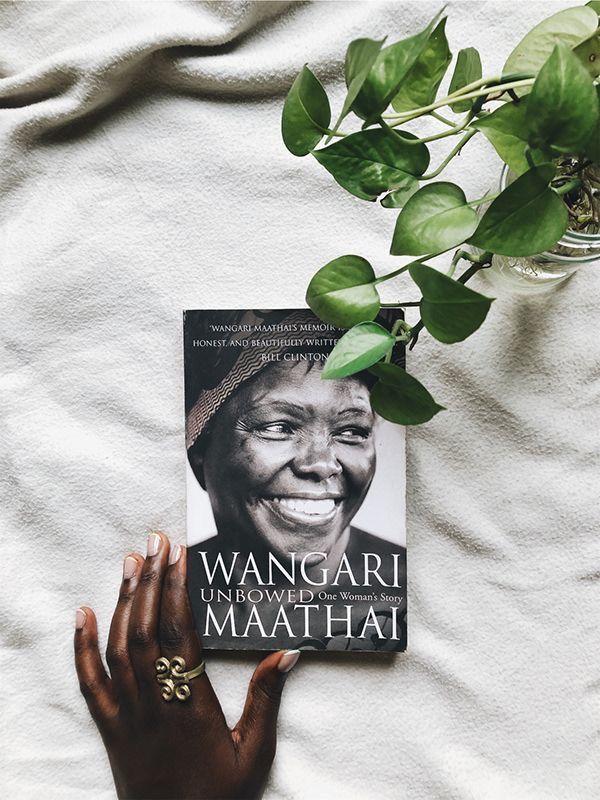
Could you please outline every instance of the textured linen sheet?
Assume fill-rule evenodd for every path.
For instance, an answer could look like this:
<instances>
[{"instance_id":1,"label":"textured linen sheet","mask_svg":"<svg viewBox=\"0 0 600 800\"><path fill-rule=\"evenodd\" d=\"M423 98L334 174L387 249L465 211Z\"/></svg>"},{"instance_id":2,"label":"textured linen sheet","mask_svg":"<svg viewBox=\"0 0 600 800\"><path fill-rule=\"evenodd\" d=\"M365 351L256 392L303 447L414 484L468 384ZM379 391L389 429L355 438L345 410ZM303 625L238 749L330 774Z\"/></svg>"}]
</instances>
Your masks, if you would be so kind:
<instances>
[{"instance_id":1,"label":"textured linen sheet","mask_svg":"<svg viewBox=\"0 0 600 800\"><path fill-rule=\"evenodd\" d=\"M114 797L108 762L76 686L71 650L74 610L82 602L96 608L104 642L127 550L143 548L146 530L160 527L181 542L185 537L185 455L183 433L181 314L182 308L298 306L313 271L341 253L361 253L383 271L402 262L387 255L395 214L347 195L315 161L292 158L280 140L279 123L284 94L305 61L321 76L338 110L344 95L340 68L348 41L360 36L400 38L422 29L441 3L424 1L391 3L4 2L0 6L0 333L2 342L0 451L2 743L0 783L4 797L95 800ZM410 358L413 370L449 410L408 434L409 652L396 658L304 656L288 680L281 712L279 749L266 794L268 800L405 798L411 800L593 800L600 784L600 687L598 485L599 269L591 265L557 293L533 298L498 297L482 330L462 345L447 347L424 336ZM451 49L478 45L488 72L498 69L524 32L563 2L457 2L448 4ZM236 721L256 658L251 655L210 656L209 670L229 720ZM490 146L476 138L453 169L476 198L498 181L498 162ZM398 285L386 286L387 298L398 297Z\"/></svg>"}]
</instances>

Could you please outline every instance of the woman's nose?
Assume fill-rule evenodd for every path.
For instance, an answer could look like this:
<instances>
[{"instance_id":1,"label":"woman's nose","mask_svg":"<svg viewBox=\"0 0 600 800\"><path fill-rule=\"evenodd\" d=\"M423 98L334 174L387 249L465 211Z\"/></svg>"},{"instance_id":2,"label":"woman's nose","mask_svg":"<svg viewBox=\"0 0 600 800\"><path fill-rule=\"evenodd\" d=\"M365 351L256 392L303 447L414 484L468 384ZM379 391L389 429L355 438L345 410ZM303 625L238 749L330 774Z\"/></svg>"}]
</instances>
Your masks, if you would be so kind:
<instances>
[{"instance_id":1,"label":"woman's nose","mask_svg":"<svg viewBox=\"0 0 600 800\"><path fill-rule=\"evenodd\" d=\"M322 481L341 473L343 469L336 456L334 445L326 439L320 438L312 438L300 445L293 463L294 471L300 476Z\"/></svg>"}]
</instances>

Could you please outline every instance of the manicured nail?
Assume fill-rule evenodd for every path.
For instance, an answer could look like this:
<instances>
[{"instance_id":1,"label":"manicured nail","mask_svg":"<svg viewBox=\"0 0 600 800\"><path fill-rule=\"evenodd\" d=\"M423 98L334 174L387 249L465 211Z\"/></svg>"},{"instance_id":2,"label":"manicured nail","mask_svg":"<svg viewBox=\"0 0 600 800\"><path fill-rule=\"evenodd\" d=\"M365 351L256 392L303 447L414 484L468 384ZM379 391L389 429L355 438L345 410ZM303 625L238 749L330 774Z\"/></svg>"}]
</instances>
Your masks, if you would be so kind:
<instances>
[{"instance_id":1,"label":"manicured nail","mask_svg":"<svg viewBox=\"0 0 600 800\"><path fill-rule=\"evenodd\" d=\"M124 561L123 566L123 579L128 580L132 578L135 574L137 569L138 564L136 559L130 556L127 556Z\"/></svg>"},{"instance_id":2,"label":"manicured nail","mask_svg":"<svg viewBox=\"0 0 600 800\"><path fill-rule=\"evenodd\" d=\"M161 538L157 533L149 534L147 541L147 556L151 557L157 555L161 542Z\"/></svg>"},{"instance_id":3,"label":"manicured nail","mask_svg":"<svg viewBox=\"0 0 600 800\"><path fill-rule=\"evenodd\" d=\"M79 607L76 612L75 625L76 630L80 630L84 627L86 620L86 614L84 610Z\"/></svg>"},{"instance_id":4,"label":"manicured nail","mask_svg":"<svg viewBox=\"0 0 600 800\"><path fill-rule=\"evenodd\" d=\"M284 673L288 673L294 667L298 660L300 656L300 650L290 650L285 653L280 660L277 667L280 672Z\"/></svg>"},{"instance_id":5,"label":"manicured nail","mask_svg":"<svg viewBox=\"0 0 600 800\"><path fill-rule=\"evenodd\" d=\"M181 555L181 545L177 544L171 548L169 555L169 559L168 561L169 565L175 564L179 559Z\"/></svg>"}]
</instances>

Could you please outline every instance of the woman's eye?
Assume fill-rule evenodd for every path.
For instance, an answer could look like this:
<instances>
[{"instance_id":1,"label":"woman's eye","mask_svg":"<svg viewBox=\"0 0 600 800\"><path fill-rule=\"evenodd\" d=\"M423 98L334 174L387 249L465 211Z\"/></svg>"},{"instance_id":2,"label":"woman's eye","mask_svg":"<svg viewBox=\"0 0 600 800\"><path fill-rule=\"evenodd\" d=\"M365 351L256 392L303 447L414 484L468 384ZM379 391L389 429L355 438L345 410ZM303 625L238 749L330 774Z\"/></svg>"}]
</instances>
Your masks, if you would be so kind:
<instances>
[{"instance_id":1,"label":"woman's eye","mask_svg":"<svg viewBox=\"0 0 600 800\"><path fill-rule=\"evenodd\" d=\"M293 427L289 423L279 422L260 426L257 430L258 433L265 438L274 439L285 439L293 433Z\"/></svg>"},{"instance_id":2,"label":"woman's eye","mask_svg":"<svg viewBox=\"0 0 600 800\"><path fill-rule=\"evenodd\" d=\"M342 441L350 443L359 443L364 441L370 437L371 433L371 429L360 427L350 427L341 430L336 433L336 436Z\"/></svg>"}]
</instances>

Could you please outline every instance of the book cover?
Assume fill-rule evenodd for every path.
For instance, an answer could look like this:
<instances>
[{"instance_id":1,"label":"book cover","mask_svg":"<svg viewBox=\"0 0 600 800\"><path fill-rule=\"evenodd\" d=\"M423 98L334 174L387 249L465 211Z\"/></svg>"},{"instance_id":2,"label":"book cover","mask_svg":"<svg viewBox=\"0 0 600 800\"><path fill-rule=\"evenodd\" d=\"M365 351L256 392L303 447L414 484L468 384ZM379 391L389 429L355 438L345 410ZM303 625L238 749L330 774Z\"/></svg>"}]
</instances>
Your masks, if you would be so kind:
<instances>
[{"instance_id":1,"label":"book cover","mask_svg":"<svg viewBox=\"0 0 600 800\"><path fill-rule=\"evenodd\" d=\"M405 429L380 419L371 409L368 392L375 378L367 371L340 380L320 377L327 357L345 331L320 321L310 310L192 310L184 312L184 357L187 464L188 580L192 609L205 649L275 650L285 648L363 651L400 651L406 649ZM388 328L400 315L399 310L383 310L377 320ZM393 354L394 363L404 364L404 349L398 345Z\"/></svg>"}]
</instances>

